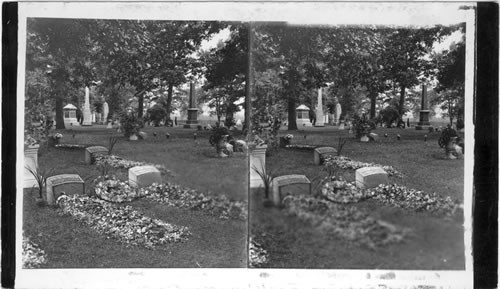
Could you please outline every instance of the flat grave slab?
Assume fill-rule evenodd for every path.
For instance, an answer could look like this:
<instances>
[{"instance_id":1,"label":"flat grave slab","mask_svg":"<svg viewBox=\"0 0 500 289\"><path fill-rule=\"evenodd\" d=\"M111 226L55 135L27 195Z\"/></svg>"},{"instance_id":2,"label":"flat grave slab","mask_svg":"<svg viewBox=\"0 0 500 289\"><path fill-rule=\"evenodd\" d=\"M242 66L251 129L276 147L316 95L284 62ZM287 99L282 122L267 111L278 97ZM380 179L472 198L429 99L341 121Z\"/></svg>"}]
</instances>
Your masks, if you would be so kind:
<instances>
[{"instance_id":1,"label":"flat grave slab","mask_svg":"<svg viewBox=\"0 0 500 289\"><path fill-rule=\"evenodd\" d=\"M295 175L287 175L276 177L274 178L272 183L273 197L273 202L276 206L280 206L282 201L285 196L290 194L294 195L303 194L304 191L307 191L310 195L311 191L311 183L309 179L304 175L293 174ZM282 189L286 186L286 190ZM303 188L304 185L307 188Z\"/></svg>"},{"instance_id":2,"label":"flat grave slab","mask_svg":"<svg viewBox=\"0 0 500 289\"><path fill-rule=\"evenodd\" d=\"M337 150L335 148L331 147L319 147L314 150L314 164L317 165L321 165L323 162L324 156L331 154L331 155L335 155L337 154Z\"/></svg>"},{"instance_id":3,"label":"flat grave slab","mask_svg":"<svg viewBox=\"0 0 500 289\"><path fill-rule=\"evenodd\" d=\"M85 186L84 182L80 176L76 174L62 174L53 176L47 178L46 183L47 203L50 205L54 205L56 201L63 191L66 195L79 194L84 194Z\"/></svg>"},{"instance_id":4,"label":"flat grave slab","mask_svg":"<svg viewBox=\"0 0 500 289\"><path fill-rule=\"evenodd\" d=\"M100 146L90 146L85 149L85 161L87 164L91 164L94 163L95 159L95 155L100 154L108 154L108 150L106 147Z\"/></svg>"},{"instance_id":5,"label":"flat grave slab","mask_svg":"<svg viewBox=\"0 0 500 289\"><path fill-rule=\"evenodd\" d=\"M365 189L377 187L379 185L388 183L388 176L386 172L382 168L378 167L365 167L363 168L357 169L355 173L356 185L358 188Z\"/></svg>"},{"instance_id":6,"label":"flat grave slab","mask_svg":"<svg viewBox=\"0 0 500 289\"><path fill-rule=\"evenodd\" d=\"M144 187L152 185L154 183L161 183L162 181L160 172L157 168L153 166L146 165L144 166L139 166L133 167L129 169L129 183L136 186L140 187Z\"/></svg>"}]
</instances>

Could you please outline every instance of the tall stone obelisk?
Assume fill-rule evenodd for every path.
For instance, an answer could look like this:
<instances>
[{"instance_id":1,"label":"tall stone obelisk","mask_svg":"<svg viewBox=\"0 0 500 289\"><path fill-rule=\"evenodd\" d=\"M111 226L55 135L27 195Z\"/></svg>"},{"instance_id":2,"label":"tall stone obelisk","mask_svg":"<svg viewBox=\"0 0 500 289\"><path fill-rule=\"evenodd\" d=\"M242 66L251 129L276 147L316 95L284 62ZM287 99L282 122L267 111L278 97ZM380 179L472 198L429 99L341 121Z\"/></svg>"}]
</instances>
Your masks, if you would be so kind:
<instances>
[{"instance_id":1,"label":"tall stone obelisk","mask_svg":"<svg viewBox=\"0 0 500 289\"><path fill-rule=\"evenodd\" d=\"M190 92L189 103L188 114L188 118L185 125L184 124L184 128L195 128L197 127L199 123L197 119L198 113L199 108L198 110L196 103L195 86L194 82L190 82Z\"/></svg>"},{"instance_id":2,"label":"tall stone obelisk","mask_svg":"<svg viewBox=\"0 0 500 289\"><path fill-rule=\"evenodd\" d=\"M85 126L90 126L92 125L91 116L90 106L89 99L89 88L87 85L85 88L85 102L83 112L83 121L82 125Z\"/></svg>"},{"instance_id":3,"label":"tall stone obelisk","mask_svg":"<svg viewBox=\"0 0 500 289\"><path fill-rule=\"evenodd\" d=\"M419 121L416 127L416 130L425 130L430 128L431 126L429 120L429 113L427 101L426 85L424 83L422 86L422 96L421 105L420 116Z\"/></svg>"},{"instance_id":4,"label":"tall stone obelisk","mask_svg":"<svg viewBox=\"0 0 500 289\"><path fill-rule=\"evenodd\" d=\"M316 120L315 125L317 127L323 127L325 126L324 121L323 109L322 100L322 87L318 88L318 98L317 100L318 104L315 112L316 116Z\"/></svg>"}]
</instances>

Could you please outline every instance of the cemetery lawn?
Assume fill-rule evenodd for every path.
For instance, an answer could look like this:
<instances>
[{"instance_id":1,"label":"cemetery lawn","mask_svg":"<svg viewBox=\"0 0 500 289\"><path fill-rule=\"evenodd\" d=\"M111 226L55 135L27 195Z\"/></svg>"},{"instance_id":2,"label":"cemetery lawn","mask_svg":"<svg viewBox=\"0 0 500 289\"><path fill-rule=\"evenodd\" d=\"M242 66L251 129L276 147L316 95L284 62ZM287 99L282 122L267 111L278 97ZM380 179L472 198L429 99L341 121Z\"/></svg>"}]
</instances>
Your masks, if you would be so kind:
<instances>
[{"instance_id":1,"label":"cemetery lawn","mask_svg":"<svg viewBox=\"0 0 500 289\"><path fill-rule=\"evenodd\" d=\"M427 270L463 270L465 266L464 248L463 211L461 210L453 217L438 216L427 212L420 212L384 205L374 200L367 200L344 206L353 206L367 213L372 217L400 227L410 229L411 233L401 243L391 244L374 249L327 234L322 230L309 224L294 216L285 215L285 209L263 206L263 189L252 189L250 197L250 223L251 233L267 252L269 261L261 267L280 268L378 269ZM291 132L294 136L291 144L305 144L337 147L338 137L348 138L341 154L354 160L392 166L403 174L403 178L389 177L389 182L430 193L435 192L442 196L449 196L463 203L464 159L445 160L443 150L436 144L440 133L429 133L425 131L416 131L413 127L409 129L395 129L377 128L374 132L381 136L377 142L361 143L346 131L314 129L305 131ZM313 150L303 150L279 148L271 152L266 159L266 168L275 176L294 174L304 174L311 180L318 176L327 176L322 166L313 165ZM348 181L355 181L355 170L338 170ZM429 137L427 143L423 141L425 133ZM400 142L395 138L398 133L402 136ZM313 191L317 181L313 181ZM286 130L279 133L286 134Z\"/></svg>"},{"instance_id":2,"label":"cemetery lawn","mask_svg":"<svg viewBox=\"0 0 500 289\"><path fill-rule=\"evenodd\" d=\"M76 221L71 216L61 216L55 207L37 207L35 200L37 193L28 189L24 189L24 214L23 219L24 233L46 253L48 262L39 267L44 268L169 268L218 268L247 267L247 221L238 219L222 219L203 211L175 208L144 199L116 205L121 206L130 205L148 217L160 219L165 222L188 227L192 235L186 241L158 246L155 250L136 246L129 246L114 239L110 239L86 225ZM148 133L147 139L134 142L129 141L114 131L95 127L89 128L79 128L61 131L63 135L62 143L108 146L108 140L111 135L119 136L119 140L112 152L126 159L164 165L170 172L163 176L163 180L213 195L223 195L232 200L247 202L247 157L243 154L237 154L233 158L221 159L215 157L215 150L208 142L209 132L175 128L149 127L144 130ZM51 175L66 173L77 173L83 178L89 177L94 178L99 175L96 165L85 165L84 150L75 150L41 147L39 154L39 166L43 169L53 168ZM120 179L128 180L127 170L116 169L115 172ZM165 135L166 131L170 133L170 140ZM197 133L197 139L193 140L193 133ZM157 132L157 137L153 137L153 132ZM90 181L85 185L90 189Z\"/></svg>"}]
</instances>

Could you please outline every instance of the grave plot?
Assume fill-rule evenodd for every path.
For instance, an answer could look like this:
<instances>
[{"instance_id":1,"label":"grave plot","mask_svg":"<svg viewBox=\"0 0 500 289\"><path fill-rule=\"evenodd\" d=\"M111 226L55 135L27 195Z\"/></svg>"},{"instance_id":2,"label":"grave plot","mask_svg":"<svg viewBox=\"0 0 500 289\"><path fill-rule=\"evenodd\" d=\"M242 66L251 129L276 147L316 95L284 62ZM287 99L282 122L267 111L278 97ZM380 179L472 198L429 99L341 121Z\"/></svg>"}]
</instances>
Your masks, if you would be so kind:
<instances>
[{"instance_id":1,"label":"grave plot","mask_svg":"<svg viewBox=\"0 0 500 289\"><path fill-rule=\"evenodd\" d=\"M235 201L228 199L225 195L217 196L182 187L181 186L169 183L164 183L160 184L154 184L148 187L141 188L139 194L145 196L145 199L164 204L168 206L183 208L194 210L200 210L205 211L212 215L217 216L222 219L234 218L243 220L247 219L247 206L246 202Z\"/></svg>"},{"instance_id":2,"label":"grave plot","mask_svg":"<svg viewBox=\"0 0 500 289\"><path fill-rule=\"evenodd\" d=\"M130 206L122 206L120 207L99 199L91 197L74 195L70 196L62 195L57 199L57 203L61 209L61 214L69 215L77 220L89 225L98 232L130 245L143 246L153 250L156 246L174 242L181 242L187 240L191 233L187 227L170 224L158 219L152 219L135 210Z\"/></svg>"},{"instance_id":3,"label":"grave plot","mask_svg":"<svg viewBox=\"0 0 500 289\"><path fill-rule=\"evenodd\" d=\"M334 204L330 202L312 197L304 196L287 196L283 201L286 210L288 214L293 215L308 222L312 225L346 240L364 245L374 250L377 247L400 242L407 236L410 231L406 229L399 228L386 222L372 218L368 214L357 209L353 206L347 206Z\"/></svg>"},{"instance_id":4,"label":"grave plot","mask_svg":"<svg viewBox=\"0 0 500 289\"><path fill-rule=\"evenodd\" d=\"M427 193L394 184L389 185L380 185L367 191L367 195L371 198L376 200L384 204L388 205L416 211L419 212L430 212L437 215L453 216L462 208L462 204L457 200L455 200L450 197L441 197L436 193Z\"/></svg>"},{"instance_id":5,"label":"grave plot","mask_svg":"<svg viewBox=\"0 0 500 289\"><path fill-rule=\"evenodd\" d=\"M388 166L379 164L362 162L353 160L349 158L342 156L337 156L329 155L325 157L324 165L328 167L329 166L335 166L344 169L348 169L355 170L366 167L379 167L383 169L389 176L392 176L402 178L403 176L402 174L391 166Z\"/></svg>"}]
</instances>

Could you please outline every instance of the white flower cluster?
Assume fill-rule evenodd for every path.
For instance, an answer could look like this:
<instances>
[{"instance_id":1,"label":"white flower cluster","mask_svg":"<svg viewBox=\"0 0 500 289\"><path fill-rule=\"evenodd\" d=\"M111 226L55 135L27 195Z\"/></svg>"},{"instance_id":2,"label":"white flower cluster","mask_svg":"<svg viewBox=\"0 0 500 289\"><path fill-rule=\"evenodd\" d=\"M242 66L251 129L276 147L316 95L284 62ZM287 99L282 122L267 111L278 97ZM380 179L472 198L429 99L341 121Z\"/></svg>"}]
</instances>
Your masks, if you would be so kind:
<instances>
[{"instance_id":1,"label":"white flower cluster","mask_svg":"<svg viewBox=\"0 0 500 289\"><path fill-rule=\"evenodd\" d=\"M334 202L339 203L347 204L348 203L355 203L360 201L366 198L367 196L364 190L357 188L355 182L337 181L327 181L322 185L321 190L322 195L327 199Z\"/></svg>"},{"instance_id":2,"label":"white flower cluster","mask_svg":"<svg viewBox=\"0 0 500 289\"><path fill-rule=\"evenodd\" d=\"M393 225L370 217L365 213L352 206L346 206L304 195L298 196L290 195L284 198L283 202L288 213L306 221L334 235L345 239L349 241L360 243L372 249L388 244L401 242L408 233L408 229L400 229Z\"/></svg>"},{"instance_id":3,"label":"white flower cluster","mask_svg":"<svg viewBox=\"0 0 500 289\"><path fill-rule=\"evenodd\" d=\"M24 268L36 268L43 264L47 263L47 259L46 254L38 245L33 242L27 237L23 235L22 246L22 262Z\"/></svg>"},{"instance_id":4,"label":"white flower cluster","mask_svg":"<svg viewBox=\"0 0 500 289\"><path fill-rule=\"evenodd\" d=\"M116 178L116 176L109 176L100 176L95 180L96 184L94 190L97 196L102 199L111 202L116 203L129 202L135 199L144 196L140 194L144 191L139 190L133 186L130 185L128 181L122 181Z\"/></svg>"},{"instance_id":5,"label":"white flower cluster","mask_svg":"<svg viewBox=\"0 0 500 289\"><path fill-rule=\"evenodd\" d=\"M169 224L158 219L152 219L135 210L130 206L117 206L102 200L92 197L76 195L69 196L62 195L57 199L57 203L61 209L62 214L70 215L77 220L87 224L96 231L118 240L127 244L141 246L152 249L156 246L172 242L180 242L186 240L191 234L187 227Z\"/></svg>"},{"instance_id":6,"label":"white flower cluster","mask_svg":"<svg viewBox=\"0 0 500 289\"><path fill-rule=\"evenodd\" d=\"M269 260L268 252L263 248L263 246L256 241L254 239L251 235L249 241L249 266L253 268L257 268L262 266L268 262Z\"/></svg>"},{"instance_id":7,"label":"white flower cluster","mask_svg":"<svg viewBox=\"0 0 500 289\"><path fill-rule=\"evenodd\" d=\"M404 176L391 166L386 166L378 164L372 163L367 163L353 160L344 156L328 155L324 157L324 165L327 167L335 166L344 169L350 169L354 170L365 167L374 167L372 166L381 167L389 176L393 176L401 178Z\"/></svg>"}]
</instances>

